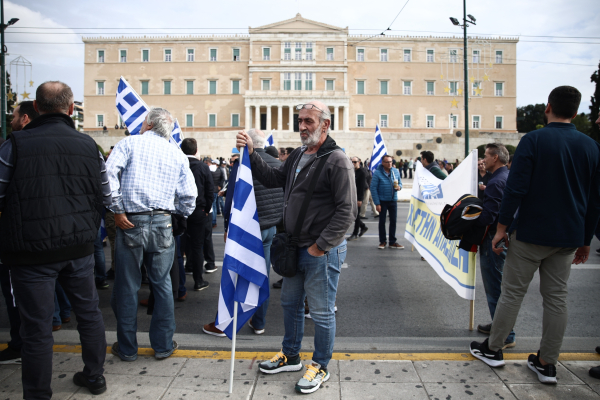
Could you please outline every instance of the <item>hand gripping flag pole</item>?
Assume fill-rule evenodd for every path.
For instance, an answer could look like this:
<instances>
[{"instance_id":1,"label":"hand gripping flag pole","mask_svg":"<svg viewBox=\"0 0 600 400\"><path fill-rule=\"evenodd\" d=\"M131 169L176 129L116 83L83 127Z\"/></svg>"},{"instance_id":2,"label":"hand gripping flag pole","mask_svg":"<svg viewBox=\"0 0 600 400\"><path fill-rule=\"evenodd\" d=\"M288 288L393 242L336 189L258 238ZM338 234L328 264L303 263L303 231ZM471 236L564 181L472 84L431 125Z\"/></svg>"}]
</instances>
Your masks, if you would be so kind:
<instances>
[{"instance_id":1,"label":"hand gripping flag pole","mask_svg":"<svg viewBox=\"0 0 600 400\"><path fill-rule=\"evenodd\" d=\"M268 278L254 191L250 161L246 151L240 149L240 161L235 186L227 236L221 281L218 312L215 324L217 328L223 331L232 341L230 380L229 393L233 390L233 376L235 356L236 336L237 331L248 322L256 310L269 296Z\"/></svg>"}]
</instances>

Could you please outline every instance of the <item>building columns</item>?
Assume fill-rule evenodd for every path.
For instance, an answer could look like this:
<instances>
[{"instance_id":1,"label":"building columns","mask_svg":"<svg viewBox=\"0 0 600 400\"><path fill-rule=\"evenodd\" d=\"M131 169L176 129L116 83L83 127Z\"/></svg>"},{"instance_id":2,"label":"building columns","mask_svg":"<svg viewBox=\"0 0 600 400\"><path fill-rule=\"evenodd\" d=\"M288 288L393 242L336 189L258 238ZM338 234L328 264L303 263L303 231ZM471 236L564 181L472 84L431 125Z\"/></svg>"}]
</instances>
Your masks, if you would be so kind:
<instances>
[{"instance_id":1,"label":"building columns","mask_svg":"<svg viewBox=\"0 0 600 400\"><path fill-rule=\"evenodd\" d=\"M277 129L278 131L282 131L282 107L283 106L279 105L277 107Z\"/></svg>"},{"instance_id":2,"label":"building columns","mask_svg":"<svg viewBox=\"0 0 600 400\"><path fill-rule=\"evenodd\" d=\"M289 108L289 131L293 132L294 127L293 123L294 119L293 120L294 112L294 106L290 105Z\"/></svg>"},{"instance_id":3,"label":"building columns","mask_svg":"<svg viewBox=\"0 0 600 400\"><path fill-rule=\"evenodd\" d=\"M349 131L350 129L349 119L350 115L349 106L344 106L343 110L344 114L344 122L343 127L344 131Z\"/></svg>"},{"instance_id":4,"label":"building columns","mask_svg":"<svg viewBox=\"0 0 600 400\"><path fill-rule=\"evenodd\" d=\"M251 114L250 106L246 106L245 109L245 129L246 131L249 130L251 126L250 122Z\"/></svg>"},{"instance_id":5,"label":"building columns","mask_svg":"<svg viewBox=\"0 0 600 400\"><path fill-rule=\"evenodd\" d=\"M266 131L270 132L271 130L271 110L272 106L271 105L267 105L266 110Z\"/></svg>"},{"instance_id":6,"label":"building columns","mask_svg":"<svg viewBox=\"0 0 600 400\"><path fill-rule=\"evenodd\" d=\"M334 106L334 131L338 131L339 129L339 106L335 105L337 106Z\"/></svg>"},{"instance_id":7,"label":"building columns","mask_svg":"<svg viewBox=\"0 0 600 400\"><path fill-rule=\"evenodd\" d=\"M258 106L255 106L255 115L254 128L256 129L260 129L260 105L256 105Z\"/></svg>"}]
</instances>

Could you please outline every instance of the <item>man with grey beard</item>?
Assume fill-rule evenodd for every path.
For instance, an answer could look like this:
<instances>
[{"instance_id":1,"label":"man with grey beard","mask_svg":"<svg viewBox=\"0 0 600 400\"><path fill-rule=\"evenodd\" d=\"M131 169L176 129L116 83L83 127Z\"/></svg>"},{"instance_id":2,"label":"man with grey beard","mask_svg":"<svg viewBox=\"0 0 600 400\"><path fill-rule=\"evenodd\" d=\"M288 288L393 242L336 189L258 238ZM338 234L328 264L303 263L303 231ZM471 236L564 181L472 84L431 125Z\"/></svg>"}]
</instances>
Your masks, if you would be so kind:
<instances>
[{"instance_id":1,"label":"man with grey beard","mask_svg":"<svg viewBox=\"0 0 600 400\"><path fill-rule=\"evenodd\" d=\"M286 232L292 235L298 222L298 216L313 176L317 181L302 227L298 243L298 259L296 276L284 278L281 296L281 303L284 310L285 335L283 339L282 350L271 359L260 363L259 368L263 373L272 374L287 371L299 371L303 369L299 356L304 328L304 298L307 297L312 318L315 324L315 351L304 375L294 387L298 393L313 393L331 376L326 367L332 356L336 328L334 308L340 270L347 253L345 234L357 215L357 197L352 164L343 151L328 134L331 122L331 117L327 107L322 102L313 101L297 106L301 141L303 146L291 152L286 162L278 168L270 167L253 149L253 141L244 130L237 134L237 148L247 146L254 178L268 188L284 187L284 223ZM323 169L317 177L314 171L322 163Z\"/></svg>"}]
</instances>

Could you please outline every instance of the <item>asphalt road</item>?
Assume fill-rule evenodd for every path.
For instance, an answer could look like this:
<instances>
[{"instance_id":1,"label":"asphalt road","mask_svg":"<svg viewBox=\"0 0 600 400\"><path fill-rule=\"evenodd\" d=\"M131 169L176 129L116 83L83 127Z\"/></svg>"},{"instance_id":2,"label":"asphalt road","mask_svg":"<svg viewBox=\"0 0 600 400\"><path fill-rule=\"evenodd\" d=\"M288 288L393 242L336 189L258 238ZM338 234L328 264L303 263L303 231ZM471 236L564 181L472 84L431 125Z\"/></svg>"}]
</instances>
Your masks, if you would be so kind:
<instances>
[{"instance_id":1,"label":"asphalt road","mask_svg":"<svg viewBox=\"0 0 600 400\"><path fill-rule=\"evenodd\" d=\"M409 203L398 203L397 241L405 246L404 250L378 249L378 220L371 217L365 221L369 230L361 239L348 243L348 255L340 279L337 298L337 316L336 351L465 351L471 338L484 338L480 333L469 331L469 302L459 297L435 272L426 262L421 261L419 254L403 236ZM594 254L600 243L594 238L591 257L586 268L572 269L569 284L569 319L563 351L592 351L596 345L600 345L600 299L597 293L600 286L600 256ZM188 347L226 349L230 345L228 340L202 334L202 326L214 319L217 309L221 268L216 273L204 275L211 287L199 292L194 292L191 276L187 275L188 296L186 302L175 302L177 332ZM515 327L518 351L536 351L542 329L542 301L539 291L539 280L536 275L525 298ZM279 302L280 290L272 288L265 335L255 336L248 327L241 329L238 335L240 349L277 350L283 334L283 314ZM480 275L478 270L475 307L475 324L491 322ZM107 332L116 332L116 321L109 302L113 281L110 289L99 291L101 307ZM212 236L218 260L222 260L224 249L221 216ZM57 342L77 341L74 321L64 325ZM150 321L145 308L140 306L138 314L138 332L148 332ZM314 325L313 320L305 320L305 347L311 347ZM5 311L0 311L0 337L7 337L8 320ZM148 287L143 285L138 295L140 299L147 298ZM147 334L138 334L140 343L147 341ZM280 277L273 273L270 278L272 284ZM111 254L106 247L107 265Z\"/></svg>"}]
</instances>

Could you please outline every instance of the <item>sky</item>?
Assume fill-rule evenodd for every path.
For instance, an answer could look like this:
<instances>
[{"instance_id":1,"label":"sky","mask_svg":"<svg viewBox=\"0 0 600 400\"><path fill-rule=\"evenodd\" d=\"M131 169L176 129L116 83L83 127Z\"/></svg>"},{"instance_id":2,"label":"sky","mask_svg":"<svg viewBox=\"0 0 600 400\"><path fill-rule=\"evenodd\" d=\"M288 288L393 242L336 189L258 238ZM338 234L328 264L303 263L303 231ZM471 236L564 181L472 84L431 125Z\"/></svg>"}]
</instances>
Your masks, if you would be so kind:
<instances>
[{"instance_id":1,"label":"sky","mask_svg":"<svg viewBox=\"0 0 600 400\"><path fill-rule=\"evenodd\" d=\"M391 26L392 35L456 35L462 38L462 30L452 25L448 17L463 18L463 4L462 0L376 0L367 8L362 0L329 0L318 2L291 0L260 0L250 1L230 0L219 2L171 0L167 2L156 0L100 1L82 0L75 2L71 0L4 1L5 22L13 18L20 18L16 24L6 29L7 71L11 72L10 62L21 56L31 63L31 68L12 66L13 91L19 84L19 94L26 88L33 96L38 84L48 80L62 80L72 87L76 100L83 100L84 66L84 47L81 36L108 35L119 36L125 32L202 34L223 33L247 33L248 26L255 27L292 18L299 12L306 18L350 29L350 34L378 34ZM492 34L520 38L517 48L517 106L546 102L548 94L555 86L568 85L578 88L583 95L579 112L589 113L590 98L595 90L590 78L600 62L600 0L504 0L500 2L488 0L468 0L467 13L476 17L476 26L469 27L469 35ZM80 29L35 29L31 28L84 28ZM168 28L197 28L176 31Z\"/></svg>"}]
</instances>

